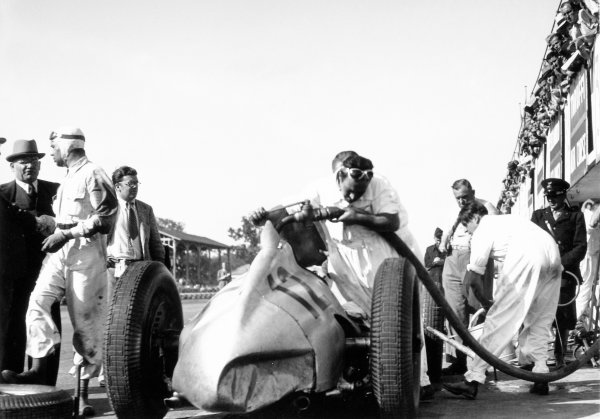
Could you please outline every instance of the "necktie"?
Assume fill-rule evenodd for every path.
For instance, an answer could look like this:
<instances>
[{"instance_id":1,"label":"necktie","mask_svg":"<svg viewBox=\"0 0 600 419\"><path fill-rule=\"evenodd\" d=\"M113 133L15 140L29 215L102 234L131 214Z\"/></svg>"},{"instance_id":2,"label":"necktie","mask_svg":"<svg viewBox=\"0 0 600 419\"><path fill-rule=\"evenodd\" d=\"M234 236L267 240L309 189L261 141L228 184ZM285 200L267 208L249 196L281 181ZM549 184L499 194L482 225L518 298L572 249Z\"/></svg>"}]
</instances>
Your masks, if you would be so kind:
<instances>
[{"instance_id":1,"label":"necktie","mask_svg":"<svg viewBox=\"0 0 600 419\"><path fill-rule=\"evenodd\" d=\"M32 185L30 185L30 189L28 195L30 202L30 208L31 210L35 210L37 207L37 199L38 195L36 190L34 186Z\"/></svg>"},{"instance_id":2,"label":"necktie","mask_svg":"<svg viewBox=\"0 0 600 419\"><path fill-rule=\"evenodd\" d=\"M128 210L128 225L129 235L130 239L135 240L138 236L139 232L137 219L135 211L134 206L133 204L127 204L129 209Z\"/></svg>"}]
</instances>

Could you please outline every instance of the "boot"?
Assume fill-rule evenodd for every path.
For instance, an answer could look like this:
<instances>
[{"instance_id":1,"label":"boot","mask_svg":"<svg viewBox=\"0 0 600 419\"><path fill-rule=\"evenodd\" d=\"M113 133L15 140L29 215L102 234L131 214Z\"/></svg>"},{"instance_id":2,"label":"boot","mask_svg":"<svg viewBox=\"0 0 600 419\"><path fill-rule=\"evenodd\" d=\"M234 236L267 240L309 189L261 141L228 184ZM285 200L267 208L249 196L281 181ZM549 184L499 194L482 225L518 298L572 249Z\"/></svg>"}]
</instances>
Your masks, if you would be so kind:
<instances>
[{"instance_id":1,"label":"boot","mask_svg":"<svg viewBox=\"0 0 600 419\"><path fill-rule=\"evenodd\" d=\"M79 415L84 417L91 416L95 416L95 410L90 404L88 399L88 395L89 379L80 379L80 392L79 411Z\"/></svg>"},{"instance_id":2,"label":"boot","mask_svg":"<svg viewBox=\"0 0 600 419\"><path fill-rule=\"evenodd\" d=\"M461 375L467 371L467 367L466 356L464 353L457 351L456 360L449 366L445 368L441 371L442 376Z\"/></svg>"},{"instance_id":3,"label":"boot","mask_svg":"<svg viewBox=\"0 0 600 419\"><path fill-rule=\"evenodd\" d=\"M446 390L456 395L461 395L468 399L474 400L476 398L478 391L478 382L474 381L469 382L465 380L458 383L444 383L443 386Z\"/></svg>"},{"instance_id":4,"label":"boot","mask_svg":"<svg viewBox=\"0 0 600 419\"><path fill-rule=\"evenodd\" d=\"M33 358L31 369L19 374L10 370L6 370L2 371L2 378L6 383L15 384L34 384L45 385L47 372L48 357L41 358Z\"/></svg>"}]
</instances>

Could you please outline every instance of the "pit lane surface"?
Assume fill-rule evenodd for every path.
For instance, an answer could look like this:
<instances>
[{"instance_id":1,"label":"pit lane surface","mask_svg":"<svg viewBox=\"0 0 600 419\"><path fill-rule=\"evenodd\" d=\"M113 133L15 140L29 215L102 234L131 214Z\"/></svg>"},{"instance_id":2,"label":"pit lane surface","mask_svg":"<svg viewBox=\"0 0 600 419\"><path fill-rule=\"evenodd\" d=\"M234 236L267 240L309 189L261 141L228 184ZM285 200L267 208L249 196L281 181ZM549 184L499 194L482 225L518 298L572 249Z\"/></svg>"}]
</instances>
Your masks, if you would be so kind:
<instances>
[{"instance_id":1,"label":"pit lane surface","mask_svg":"<svg viewBox=\"0 0 600 419\"><path fill-rule=\"evenodd\" d=\"M459 398L445 391L437 392L433 402L421 404L419 418L455 418L459 417L506 418L600 418L600 369L586 367L559 381L550 384L550 396L536 396L528 393L529 383L498 372L498 381L488 381L485 386L481 386L476 400L472 401ZM325 418L377 418L375 412L370 408L357 402L348 402L339 397L333 396L327 398L318 414L310 417ZM74 391L75 381L68 373L72 363L72 349L71 344L72 328L64 305L61 309L64 341L61 350L61 363L57 386L70 392ZM96 379L90 383L90 400L96 411L97 417L116 418L110 406L103 388L98 387ZM182 408L168 412L166 418L225 418L227 415L215 415L192 408ZM184 300L183 305L183 314L186 321L199 312L207 300ZM462 377L453 377L455 381Z\"/></svg>"}]
</instances>

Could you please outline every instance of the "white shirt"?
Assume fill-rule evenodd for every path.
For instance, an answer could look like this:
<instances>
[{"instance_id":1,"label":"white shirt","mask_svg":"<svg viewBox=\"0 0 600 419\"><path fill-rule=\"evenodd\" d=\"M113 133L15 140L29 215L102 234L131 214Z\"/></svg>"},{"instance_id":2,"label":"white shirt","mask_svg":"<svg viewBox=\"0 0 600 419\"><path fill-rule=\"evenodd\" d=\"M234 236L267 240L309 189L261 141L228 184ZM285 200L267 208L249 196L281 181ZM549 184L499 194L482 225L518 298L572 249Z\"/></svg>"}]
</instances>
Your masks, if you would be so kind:
<instances>
[{"instance_id":1,"label":"white shirt","mask_svg":"<svg viewBox=\"0 0 600 419\"><path fill-rule=\"evenodd\" d=\"M143 255L140 237L139 233L135 240L131 240L129 236L129 230L128 226L129 218L129 209L128 203L118 196L119 208L116 222L111 242L109 243L107 248L109 257L120 259L139 260L143 259ZM138 224L138 233L140 229L139 222L140 222L137 207L134 200L129 205L134 205L133 206Z\"/></svg>"},{"instance_id":2,"label":"white shirt","mask_svg":"<svg viewBox=\"0 0 600 419\"><path fill-rule=\"evenodd\" d=\"M530 221L517 215L506 214L508 215L488 215L483 217L472 236L471 245L470 263L468 264L467 269L482 275L484 274L489 258L491 258L498 262L504 262L509 248L514 240L520 241L525 247L530 244L532 248L540 247L551 238L545 231Z\"/></svg>"},{"instance_id":3,"label":"white shirt","mask_svg":"<svg viewBox=\"0 0 600 419\"><path fill-rule=\"evenodd\" d=\"M31 189L29 188L33 187L37 192L38 190L38 183L37 179L31 184L15 179L17 185L23 189L27 194L31 194Z\"/></svg>"},{"instance_id":4,"label":"white shirt","mask_svg":"<svg viewBox=\"0 0 600 419\"><path fill-rule=\"evenodd\" d=\"M317 196L314 200L317 204L328 206L335 206L340 208L351 207L366 211L371 214L397 214L399 218L399 227L396 233L415 254L421 260L423 259L421 252L412 234L408 228L408 214L405 207L401 202L395 189L385 177L375 173L364 194L357 200L350 204L344 199L333 176L323 181L327 183L318 186ZM343 243L363 240L367 242L382 240L378 233L364 226L356 224L349 225L327 222L327 228L332 238Z\"/></svg>"}]
</instances>

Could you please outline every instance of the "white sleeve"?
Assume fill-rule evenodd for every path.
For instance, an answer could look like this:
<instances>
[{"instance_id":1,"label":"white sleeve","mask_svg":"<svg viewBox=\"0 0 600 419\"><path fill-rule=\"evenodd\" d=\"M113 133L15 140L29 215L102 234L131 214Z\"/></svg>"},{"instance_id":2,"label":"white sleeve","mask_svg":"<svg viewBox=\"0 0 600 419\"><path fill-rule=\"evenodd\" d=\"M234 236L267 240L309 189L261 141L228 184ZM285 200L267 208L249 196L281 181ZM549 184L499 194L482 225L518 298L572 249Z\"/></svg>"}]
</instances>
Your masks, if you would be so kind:
<instances>
[{"instance_id":1,"label":"white sleeve","mask_svg":"<svg viewBox=\"0 0 600 419\"><path fill-rule=\"evenodd\" d=\"M471 245L470 262L467 266L467 270L483 275L485 272L486 268L493 246L494 240L493 229L489 222L488 215L482 218L478 227L473 234L471 240Z\"/></svg>"},{"instance_id":2,"label":"white sleeve","mask_svg":"<svg viewBox=\"0 0 600 419\"><path fill-rule=\"evenodd\" d=\"M408 226L408 214L404 206L401 202L396 191L387 180L380 177L375 185L374 196L372 203L373 213L378 214L384 213L389 214L397 214L400 222L399 230Z\"/></svg>"}]
</instances>

